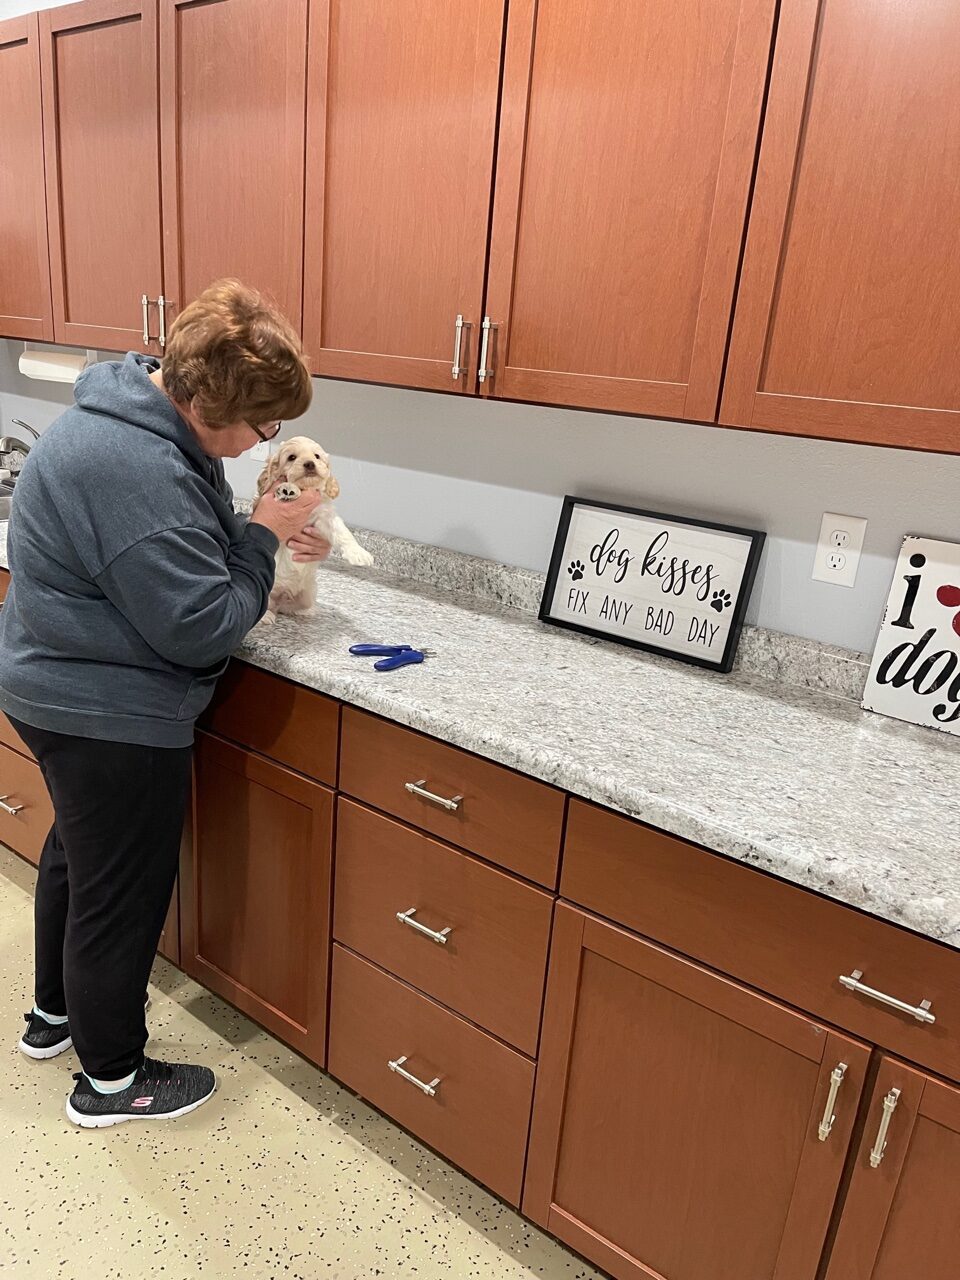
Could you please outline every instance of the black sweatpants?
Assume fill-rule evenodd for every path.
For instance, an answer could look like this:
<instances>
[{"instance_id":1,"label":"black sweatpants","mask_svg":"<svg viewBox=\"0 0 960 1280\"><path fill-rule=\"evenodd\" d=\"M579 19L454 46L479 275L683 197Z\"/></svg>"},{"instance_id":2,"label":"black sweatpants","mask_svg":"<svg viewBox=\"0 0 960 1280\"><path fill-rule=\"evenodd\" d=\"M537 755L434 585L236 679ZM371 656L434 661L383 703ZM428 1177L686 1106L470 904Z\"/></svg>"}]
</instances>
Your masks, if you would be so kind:
<instances>
[{"instance_id":1,"label":"black sweatpants","mask_svg":"<svg viewBox=\"0 0 960 1280\"><path fill-rule=\"evenodd\" d=\"M145 991L176 876L180 842L189 790L192 748L162 748L67 736L13 721L15 729L39 761L53 804L55 821L41 854L35 904L36 1007L52 1015L68 1014L70 1031L84 1072L103 1080L120 1079L140 1066L147 1037L144 1013Z\"/></svg>"}]
</instances>

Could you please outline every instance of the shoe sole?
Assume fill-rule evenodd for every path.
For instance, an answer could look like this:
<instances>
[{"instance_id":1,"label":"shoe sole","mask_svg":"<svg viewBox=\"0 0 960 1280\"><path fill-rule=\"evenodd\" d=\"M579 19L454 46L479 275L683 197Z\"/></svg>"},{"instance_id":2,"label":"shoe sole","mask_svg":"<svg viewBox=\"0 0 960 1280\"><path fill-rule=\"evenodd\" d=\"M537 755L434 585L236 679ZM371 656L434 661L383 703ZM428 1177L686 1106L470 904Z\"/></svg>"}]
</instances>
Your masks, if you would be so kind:
<instances>
[{"instance_id":1,"label":"shoe sole","mask_svg":"<svg viewBox=\"0 0 960 1280\"><path fill-rule=\"evenodd\" d=\"M64 1041L44 1049L37 1048L27 1044L22 1038L18 1046L22 1053L34 1060L47 1060L58 1056L72 1047L73 1042L70 1036Z\"/></svg>"},{"instance_id":2,"label":"shoe sole","mask_svg":"<svg viewBox=\"0 0 960 1280\"><path fill-rule=\"evenodd\" d=\"M73 1108L69 1097L66 1103L66 1116L73 1124L85 1128L105 1128L129 1121L152 1121L176 1119L197 1109L212 1097L218 1087L216 1081L207 1095L184 1107L170 1112L143 1115L123 1113L100 1115L86 1115Z\"/></svg>"}]
</instances>

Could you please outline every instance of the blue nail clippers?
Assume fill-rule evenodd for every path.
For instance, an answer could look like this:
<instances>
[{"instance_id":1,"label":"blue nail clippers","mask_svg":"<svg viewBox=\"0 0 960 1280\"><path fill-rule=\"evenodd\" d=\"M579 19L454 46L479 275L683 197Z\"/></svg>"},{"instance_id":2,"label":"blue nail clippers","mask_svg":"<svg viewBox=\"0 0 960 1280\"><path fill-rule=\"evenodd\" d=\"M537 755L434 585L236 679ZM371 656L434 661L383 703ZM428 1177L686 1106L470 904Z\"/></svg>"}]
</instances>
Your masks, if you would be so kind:
<instances>
[{"instance_id":1,"label":"blue nail clippers","mask_svg":"<svg viewBox=\"0 0 960 1280\"><path fill-rule=\"evenodd\" d=\"M373 663L376 671L390 671L404 666L422 663L426 657L433 656L432 650L418 649L408 645L362 644L357 644L350 647L349 651L353 656L378 657L382 660Z\"/></svg>"}]
</instances>

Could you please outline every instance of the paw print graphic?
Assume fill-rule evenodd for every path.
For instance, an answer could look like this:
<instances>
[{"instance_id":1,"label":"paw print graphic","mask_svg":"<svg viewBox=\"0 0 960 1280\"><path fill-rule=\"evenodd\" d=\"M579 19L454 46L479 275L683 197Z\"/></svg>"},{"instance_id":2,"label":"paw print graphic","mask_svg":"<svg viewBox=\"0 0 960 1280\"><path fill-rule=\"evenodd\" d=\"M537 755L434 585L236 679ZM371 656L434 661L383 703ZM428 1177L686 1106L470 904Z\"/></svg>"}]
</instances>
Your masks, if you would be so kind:
<instances>
[{"instance_id":1,"label":"paw print graphic","mask_svg":"<svg viewBox=\"0 0 960 1280\"><path fill-rule=\"evenodd\" d=\"M709 606L721 614L724 609L731 607L732 601L730 593L722 590L714 592Z\"/></svg>"},{"instance_id":2,"label":"paw print graphic","mask_svg":"<svg viewBox=\"0 0 960 1280\"><path fill-rule=\"evenodd\" d=\"M572 581L576 582L582 579L584 575L585 567L581 561L574 559L567 568L568 573L571 575Z\"/></svg>"}]
</instances>

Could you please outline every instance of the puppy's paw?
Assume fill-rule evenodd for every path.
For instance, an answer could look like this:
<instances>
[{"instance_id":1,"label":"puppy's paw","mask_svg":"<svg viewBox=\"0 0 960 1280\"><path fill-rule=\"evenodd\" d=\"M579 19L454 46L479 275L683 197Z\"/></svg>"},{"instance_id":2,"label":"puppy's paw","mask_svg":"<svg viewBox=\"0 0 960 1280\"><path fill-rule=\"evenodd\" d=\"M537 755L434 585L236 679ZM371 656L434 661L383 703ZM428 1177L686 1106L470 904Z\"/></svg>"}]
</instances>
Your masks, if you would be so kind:
<instances>
[{"instance_id":1,"label":"puppy's paw","mask_svg":"<svg viewBox=\"0 0 960 1280\"><path fill-rule=\"evenodd\" d=\"M363 567L373 566L374 562L374 556L357 543L344 549L343 554L343 559L348 563L354 566Z\"/></svg>"},{"instance_id":2,"label":"puppy's paw","mask_svg":"<svg viewBox=\"0 0 960 1280\"><path fill-rule=\"evenodd\" d=\"M295 484L284 482L277 486L274 492L276 500L280 502L287 502L295 500L300 496L301 492L300 488Z\"/></svg>"},{"instance_id":3,"label":"puppy's paw","mask_svg":"<svg viewBox=\"0 0 960 1280\"><path fill-rule=\"evenodd\" d=\"M276 621L276 613L272 610L268 609L261 619L258 625L269 626L275 625Z\"/></svg>"}]
</instances>

